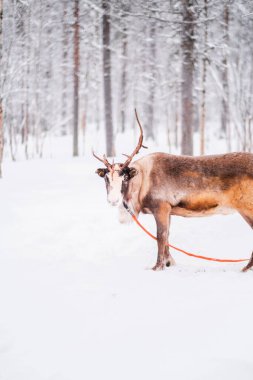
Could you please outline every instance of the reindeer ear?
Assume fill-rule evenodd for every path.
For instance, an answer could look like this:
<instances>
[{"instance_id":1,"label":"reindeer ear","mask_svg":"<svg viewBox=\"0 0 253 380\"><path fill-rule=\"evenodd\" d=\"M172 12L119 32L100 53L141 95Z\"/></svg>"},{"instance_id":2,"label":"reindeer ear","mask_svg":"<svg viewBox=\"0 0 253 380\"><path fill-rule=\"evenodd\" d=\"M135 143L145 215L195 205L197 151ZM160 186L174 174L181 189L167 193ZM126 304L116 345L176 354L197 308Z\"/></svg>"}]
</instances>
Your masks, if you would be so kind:
<instances>
[{"instance_id":1,"label":"reindeer ear","mask_svg":"<svg viewBox=\"0 0 253 380\"><path fill-rule=\"evenodd\" d=\"M129 168L129 178L132 178L138 174L138 173L137 169L136 169L132 167L133 168Z\"/></svg>"},{"instance_id":2,"label":"reindeer ear","mask_svg":"<svg viewBox=\"0 0 253 380\"><path fill-rule=\"evenodd\" d=\"M109 170L102 168L100 168L96 170L96 172L100 177L104 177L108 171Z\"/></svg>"}]
</instances>

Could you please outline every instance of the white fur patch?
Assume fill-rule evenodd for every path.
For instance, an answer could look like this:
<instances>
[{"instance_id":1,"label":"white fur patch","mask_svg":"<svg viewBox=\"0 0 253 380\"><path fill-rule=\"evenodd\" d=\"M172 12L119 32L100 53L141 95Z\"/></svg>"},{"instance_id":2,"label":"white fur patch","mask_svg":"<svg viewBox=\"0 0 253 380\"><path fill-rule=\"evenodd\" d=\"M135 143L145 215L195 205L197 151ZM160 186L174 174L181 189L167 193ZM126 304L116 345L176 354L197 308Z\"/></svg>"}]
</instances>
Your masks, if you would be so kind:
<instances>
[{"instance_id":1,"label":"white fur patch","mask_svg":"<svg viewBox=\"0 0 253 380\"><path fill-rule=\"evenodd\" d=\"M109 203L120 203L122 200L122 196L123 198L121 191L122 186L123 176L119 176L119 174L118 170L120 170L120 167L117 165L115 165L115 169L112 173L110 172L108 176L109 180L109 187L108 194L107 198Z\"/></svg>"}]
</instances>

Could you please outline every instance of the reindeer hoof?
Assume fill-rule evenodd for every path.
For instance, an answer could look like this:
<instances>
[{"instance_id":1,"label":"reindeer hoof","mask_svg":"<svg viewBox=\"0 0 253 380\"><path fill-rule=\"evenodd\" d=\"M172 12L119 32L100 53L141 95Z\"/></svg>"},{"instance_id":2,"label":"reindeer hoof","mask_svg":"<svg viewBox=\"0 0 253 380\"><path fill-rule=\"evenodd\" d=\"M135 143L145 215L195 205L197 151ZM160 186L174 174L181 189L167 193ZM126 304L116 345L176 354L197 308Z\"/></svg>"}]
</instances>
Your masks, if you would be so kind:
<instances>
[{"instance_id":1,"label":"reindeer hoof","mask_svg":"<svg viewBox=\"0 0 253 380\"><path fill-rule=\"evenodd\" d=\"M242 272L246 272L247 271L253 267L253 251L250 259L248 263L242 270Z\"/></svg>"},{"instance_id":2,"label":"reindeer hoof","mask_svg":"<svg viewBox=\"0 0 253 380\"><path fill-rule=\"evenodd\" d=\"M167 260L169 261L166 261L166 267L168 267L176 265L176 264L175 260L171 257Z\"/></svg>"},{"instance_id":3,"label":"reindeer hoof","mask_svg":"<svg viewBox=\"0 0 253 380\"><path fill-rule=\"evenodd\" d=\"M162 263L163 264L160 263L158 264L157 264L151 269L155 271L160 271L165 269L165 265Z\"/></svg>"},{"instance_id":4,"label":"reindeer hoof","mask_svg":"<svg viewBox=\"0 0 253 380\"><path fill-rule=\"evenodd\" d=\"M252 267L245 266L247 267L245 267L240 271L244 273L250 270L252 271L253 269Z\"/></svg>"}]
</instances>

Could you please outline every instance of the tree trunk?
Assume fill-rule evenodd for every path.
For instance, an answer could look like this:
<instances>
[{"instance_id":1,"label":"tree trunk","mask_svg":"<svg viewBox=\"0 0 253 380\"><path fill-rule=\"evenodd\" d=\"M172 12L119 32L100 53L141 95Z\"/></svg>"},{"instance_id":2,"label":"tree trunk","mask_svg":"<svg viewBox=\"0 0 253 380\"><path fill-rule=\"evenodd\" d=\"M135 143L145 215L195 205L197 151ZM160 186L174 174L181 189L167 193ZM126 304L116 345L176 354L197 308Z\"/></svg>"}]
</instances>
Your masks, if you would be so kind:
<instances>
[{"instance_id":1,"label":"tree trunk","mask_svg":"<svg viewBox=\"0 0 253 380\"><path fill-rule=\"evenodd\" d=\"M102 26L103 24L103 67L104 89L104 99L105 121L106 143L106 152L107 156L114 156L114 142L113 133L112 110L111 82L111 62L110 39L110 11L109 0L102 0L102 7L104 12L103 15Z\"/></svg>"},{"instance_id":2,"label":"tree trunk","mask_svg":"<svg viewBox=\"0 0 253 380\"><path fill-rule=\"evenodd\" d=\"M67 19L67 0L62 1L63 9L63 31L62 29L63 36L62 57L62 110L62 128L61 132L63 136L67 134L67 119L66 121L67 115L67 69L68 47L68 40Z\"/></svg>"},{"instance_id":3,"label":"tree trunk","mask_svg":"<svg viewBox=\"0 0 253 380\"><path fill-rule=\"evenodd\" d=\"M120 96L121 96L120 102L121 120L121 132L125 133L126 121L126 102L127 80L127 48L128 44L127 27L127 23L125 20L125 16L124 12L129 11L129 6L124 4L123 5L123 18L122 16L123 21L122 44L122 56L121 77L121 92Z\"/></svg>"},{"instance_id":4,"label":"tree trunk","mask_svg":"<svg viewBox=\"0 0 253 380\"><path fill-rule=\"evenodd\" d=\"M204 40L204 55L202 61L203 64L202 69L202 88L201 94L202 96L201 103L200 128L199 126L200 136L200 154L204 156L205 150L205 131L206 109L206 83L207 61L207 48L208 28L207 19L208 15L207 0L204 0L204 15L205 19Z\"/></svg>"},{"instance_id":5,"label":"tree trunk","mask_svg":"<svg viewBox=\"0 0 253 380\"><path fill-rule=\"evenodd\" d=\"M34 70L35 76L35 84L36 88L35 93L35 115L34 134L35 152L36 156L40 156L40 140L42 137L42 128L43 130L42 121L43 117L42 116L41 108L42 104L42 100L40 88L41 72L42 61L41 60L42 39L43 17L43 7L42 0L38 1L38 5L39 4L37 12L38 24L38 32L36 48L35 47L36 57ZM49 37L51 34L51 30L49 30ZM49 94L49 91L45 92Z\"/></svg>"},{"instance_id":6,"label":"tree trunk","mask_svg":"<svg viewBox=\"0 0 253 380\"><path fill-rule=\"evenodd\" d=\"M74 16L75 20L74 27L74 108L73 131L73 156L78 156L78 135L79 127L78 129L79 119L79 64L80 60L79 51L79 0L75 0L74 5Z\"/></svg>"},{"instance_id":7,"label":"tree trunk","mask_svg":"<svg viewBox=\"0 0 253 380\"><path fill-rule=\"evenodd\" d=\"M230 145L230 141L229 143L230 138L229 121L229 100L228 77L228 52L227 54L229 39L228 31L229 25L229 10L227 2L226 2L224 6L224 20L223 18L224 26L224 41L225 49L224 56L222 62L222 68L221 77L223 89L222 99L221 106L221 131L224 136L228 139L228 148Z\"/></svg>"},{"instance_id":8,"label":"tree trunk","mask_svg":"<svg viewBox=\"0 0 253 380\"><path fill-rule=\"evenodd\" d=\"M148 90L149 95L148 99L147 116L147 121L146 128L147 138L152 138L150 139L154 140L154 113L155 91L155 86L156 64L156 39L155 41L156 35L156 29L155 22L152 18L149 22L150 23L149 38L150 44L149 48L150 52L149 59L148 58L150 75L149 84L149 92ZM153 7L157 5L154 3L152 3Z\"/></svg>"},{"instance_id":9,"label":"tree trunk","mask_svg":"<svg viewBox=\"0 0 253 380\"><path fill-rule=\"evenodd\" d=\"M34 98L30 96L32 89L31 73L32 69L31 58L32 51L31 28L31 7L28 7L24 23L24 27L25 31L23 45L23 59L25 63L24 69L23 80L24 97L23 99L24 115L24 119L21 128L21 142L24 147L25 155L28 159L28 141L30 130L30 119L31 99ZM13 138L15 143L16 134L14 130L14 134ZM12 159L16 158L12 152Z\"/></svg>"},{"instance_id":10,"label":"tree trunk","mask_svg":"<svg viewBox=\"0 0 253 380\"><path fill-rule=\"evenodd\" d=\"M183 10L182 39L181 38L182 60L182 80L181 91L182 113L182 141L181 150L182 154L187 155L193 155L193 87L194 65L194 26L195 16L193 6L193 0L182 0Z\"/></svg>"}]
</instances>

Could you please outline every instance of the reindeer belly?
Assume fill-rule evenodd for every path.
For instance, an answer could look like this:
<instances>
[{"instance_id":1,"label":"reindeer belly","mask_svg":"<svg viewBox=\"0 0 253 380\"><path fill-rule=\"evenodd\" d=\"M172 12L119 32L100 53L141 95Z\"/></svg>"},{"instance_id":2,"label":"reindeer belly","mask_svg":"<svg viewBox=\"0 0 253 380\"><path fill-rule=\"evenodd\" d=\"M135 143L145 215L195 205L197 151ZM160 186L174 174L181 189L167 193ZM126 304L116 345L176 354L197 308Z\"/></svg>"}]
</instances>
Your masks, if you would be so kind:
<instances>
[{"instance_id":1,"label":"reindeer belly","mask_svg":"<svg viewBox=\"0 0 253 380\"><path fill-rule=\"evenodd\" d=\"M190 196L181 200L178 204L172 207L171 214L180 216L189 217L194 217L207 216L217 214L228 214L233 212L233 208L229 205L222 199L215 194L197 194L199 195Z\"/></svg>"}]
</instances>

